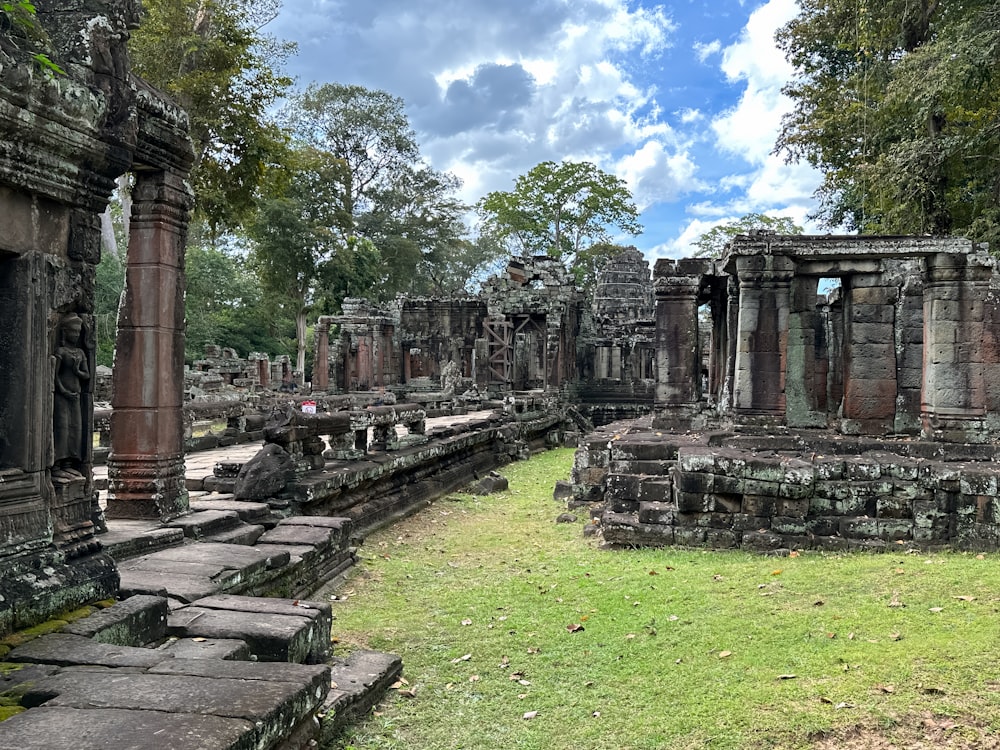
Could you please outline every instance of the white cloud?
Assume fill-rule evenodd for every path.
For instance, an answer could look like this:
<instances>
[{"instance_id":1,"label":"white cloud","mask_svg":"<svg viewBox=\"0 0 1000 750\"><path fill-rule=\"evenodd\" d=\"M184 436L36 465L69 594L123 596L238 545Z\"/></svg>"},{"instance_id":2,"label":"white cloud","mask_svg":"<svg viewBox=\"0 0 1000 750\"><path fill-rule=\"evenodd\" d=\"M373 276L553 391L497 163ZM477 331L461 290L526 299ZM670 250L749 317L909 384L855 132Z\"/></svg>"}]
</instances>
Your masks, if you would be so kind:
<instances>
[{"instance_id":1,"label":"white cloud","mask_svg":"<svg viewBox=\"0 0 1000 750\"><path fill-rule=\"evenodd\" d=\"M720 149L742 156L749 163L759 166L763 165L772 149L779 130L782 115L790 110L791 102L781 92L781 88L794 71L774 42L774 34L777 29L796 15L798 11L796 0L772 0L753 12L739 40L723 50L721 68L730 82L744 81L746 86L737 105L714 120L712 124Z\"/></svg>"},{"instance_id":2,"label":"white cloud","mask_svg":"<svg viewBox=\"0 0 1000 750\"><path fill-rule=\"evenodd\" d=\"M620 159L615 168L615 173L627 183L640 211L655 203L674 201L681 195L692 190L695 186L695 177L696 167L687 152L679 150L669 154L661 142L650 140L636 150Z\"/></svg>"},{"instance_id":3,"label":"white cloud","mask_svg":"<svg viewBox=\"0 0 1000 750\"><path fill-rule=\"evenodd\" d=\"M717 54L721 51L722 47L721 41L717 39L707 43L696 42L694 45L694 49L697 57L700 62L704 62L711 56Z\"/></svg>"}]
</instances>

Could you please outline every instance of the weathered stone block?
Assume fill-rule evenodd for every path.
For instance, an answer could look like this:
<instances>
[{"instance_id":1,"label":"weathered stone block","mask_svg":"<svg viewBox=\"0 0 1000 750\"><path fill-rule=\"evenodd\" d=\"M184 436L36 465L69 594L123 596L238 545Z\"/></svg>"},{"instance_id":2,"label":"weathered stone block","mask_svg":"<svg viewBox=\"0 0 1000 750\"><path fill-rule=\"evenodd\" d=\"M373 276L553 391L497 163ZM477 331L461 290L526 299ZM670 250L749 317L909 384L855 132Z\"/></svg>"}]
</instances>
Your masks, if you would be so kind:
<instances>
[{"instance_id":1,"label":"weathered stone block","mask_svg":"<svg viewBox=\"0 0 1000 750\"><path fill-rule=\"evenodd\" d=\"M742 510L742 496L735 494L725 494L718 492L712 494L716 511L728 513L740 513Z\"/></svg>"},{"instance_id":2,"label":"weathered stone block","mask_svg":"<svg viewBox=\"0 0 1000 750\"><path fill-rule=\"evenodd\" d=\"M698 546L704 546L706 542L707 532L706 528L693 526L683 527L678 526L673 528L674 534L674 542L679 545Z\"/></svg>"},{"instance_id":3,"label":"weathered stone block","mask_svg":"<svg viewBox=\"0 0 1000 750\"><path fill-rule=\"evenodd\" d=\"M714 475L709 473L704 473L688 471L679 467L675 471L672 478L675 486L682 492L687 493L711 493L714 489Z\"/></svg>"},{"instance_id":4,"label":"weathered stone block","mask_svg":"<svg viewBox=\"0 0 1000 750\"><path fill-rule=\"evenodd\" d=\"M609 465L610 471L617 473L627 473L644 475L649 476L667 476L675 463L670 461L650 460L635 460L618 460L612 461Z\"/></svg>"},{"instance_id":5,"label":"weathered stone block","mask_svg":"<svg viewBox=\"0 0 1000 750\"><path fill-rule=\"evenodd\" d=\"M638 475L632 474L622 474L612 473L607 475L606 482L606 493L608 497L623 500L638 500L640 496L640 485L641 479Z\"/></svg>"},{"instance_id":6,"label":"weathered stone block","mask_svg":"<svg viewBox=\"0 0 1000 750\"><path fill-rule=\"evenodd\" d=\"M843 519L839 516L810 516L806 521L806 528L808 533L817 536L831 537L840 535L840 524Z\"/></svg>"},{"instance_id":7,"label":"weathered stone block","mask_svg":"<svg viewBox=\"0 0 1000 750\"><path fill-rule=\"evenodd\" d=\"M664 524L669 525L674 523L674 518L675 510L672 504L659 502L640 502L638 510L638 519L640 523L647 524Z\"/></svg>"},{"instance_id":8,"label":"weathered stone block","mask_svg":"<svg viewBox=\"0 0 1000 750\"><path fill-rule=\"evenodd\" d=\"M614 513L634 513L638 511L640 503L638 500L625 499L607 496L606 501L609 510Z\"/></svg>"},{"instance_id":9,"label":"weathered stone block","mask_svg":"<svg viewBox=\"0 0 1000 750\"><path fill-rule=\"evenodd\" d=\"M676 512L675 517L675 523L678 527L683 526L698 526L708 528L731 528L733 515L734 514L713 512L693 513Z\"/></svg>"},{"instance_id":10,"label":"weathered stone block","mask_svg":"<svg viewBox=\"0 0 1000 750\"><path fill-rule=\"evenodd\" d=\"M842 480L846 472L844 459L832 457L818 457L814 464L815 480L818 481Z\"/></svg>"},{"instance_id":11,"label":"weathered stone block","mask_svg":"<svg viewBox=\"0 0 1000 750\"><path fill-rule=\"evenodd\" d=\"M782 548L787 545L785 538L778 534L768 531L744 531L742 535L741 545L744 549L760 551L768 551Z\"/></svg>"},{"instance_id":12,"label":"weathered stone block","mask_svg":"<svg viewBox=\"0 0 1000 750\"><path fill-rule=\"evenodd\" d=\"M803 535L807 533L808 529L806 521L804 517L775 516L771 519L771 523L770 527L773 532L784 535Z\"/></svg>"},{"instance_id":13,"label":"weathered stone block","mask_svg":"<svg viewBox=\"0 0 1000 750\"><path fill-rule=\"evenodd\" d=\"M879 479L882 475L882 467L876 462L862 457L846 459L844 463L846 474L846 479L853 481L871 481Z\"/></svg>"},{"instance_id":14,"label":"weathered stone block","mask_svg":"<svg viewBox=\"0 0 1000 750\"><path fill-rule=\"evenodd\" d=\"M116 603L110 607L98 611L85 618L72 622L62 629L64 633L86 637L102 643L137 647L160 640L166 634L167 599L163 597L137 595Z\"/></svg>"},{"instance_id":15,"label":"weathered stone block","mask_svg":"<svg viewBox=\"0 0 1000 750\"><path fill-rule=\"evenodd\" d=\"M849 539L878 539L881 535L877 520L869 517L849 517L841 520L840 529L841 535Z\"/></svg>"},{"instance_id":16,"label":"weathered stone block","mask_svg":"<svg viewBox=\"0 0 1000 750\"><path fill-rule=\"evenodd\" d=\"M878 526L881 538L891 542L913 539L914 522L909 519L878 519Z\"/></svg>"},{"instance_id":17,"label":"weathered stone block","mask_svg":"<svg viewBox=\"0 0 1000 750\"><path fill-rule=\"evenodd\" d=\"M745 479L743 486L743 490L744 494L749 495L776 498L780 497L780 490L781 484L777 481L772 481L757 479Z\"/></svg>"},{"instance_id":18,"label":"weathered stone block","mask_svg":"<svg viewBox=\"0 0 1000 750\"><path fill-rule=\"evenodd\" d=\"M879 496L876 501L876 515L880 518L905 519L912 519L912 501L898 496L895 492L891 495Z\"/></svg>"},{"instance_id":19,"label":"weathered stone block","mask_svg":"<svg viewBox=\"0 0 1000 750\"><path fill-rule=\"evenodd\" d=\"M742 513L753 516L768 517L773 516L777 498L770 496L748 495L743 496L742 509Z\"/></svg>"},{"instance_id":20,"label":"weathered stone block","mask_svg":"<svg viewBox=\"0 0 1000 750\"><path fill-rule=\"evenodd\" d=\"M771 522L770 517L764 516L756 516L743 513L733 514L732 525L733 531L750 531L765 530L770 528Z\"/></svg>"},{"instance_id":21,"label":"weathered stone block","mask_svg":"<svg viewBox=\"0 0 1000 750\"><path fill-rule=\"evenodd\" d=\"M657 479L647 479L642 480L639 491L640 501L668 503L673 501L673 483L669 478Z\"/></svg>"},{"instance_id":22,"label":"weathered stone block","mask_svg":"<svg viewBox=\"0 0 1000 750\"><path fill-rule=\"evenodd\" d=\"M740 538L733 530L724 529L708 528L705 534L705 544L713 548L722 549L729 549L739 547Z\"/></svg>"},{"instance_id":23,"label":"weathered stone block","mask_svg":"<svg viewBox=\"0 0 1000 750\"><path fill-rule=\"evenodd\" d=\"M774 511L776 515L798 518L805 518L809 511L810 503L809 498L799 499L782 498L776 502Z\"/></svg>"},{"instance_id":24,"label":"weathered stone block","mask_svg":"<svg viewBox=\"0 0 1000 750\"><path fill-rule=\"evenodd\" d=\"M677 510L683 513L695 513L710 512L715 510L715 504L713 496L709 494L680 492L681 491L674 491L674 500Z\"/></svg>"}]
</instances>

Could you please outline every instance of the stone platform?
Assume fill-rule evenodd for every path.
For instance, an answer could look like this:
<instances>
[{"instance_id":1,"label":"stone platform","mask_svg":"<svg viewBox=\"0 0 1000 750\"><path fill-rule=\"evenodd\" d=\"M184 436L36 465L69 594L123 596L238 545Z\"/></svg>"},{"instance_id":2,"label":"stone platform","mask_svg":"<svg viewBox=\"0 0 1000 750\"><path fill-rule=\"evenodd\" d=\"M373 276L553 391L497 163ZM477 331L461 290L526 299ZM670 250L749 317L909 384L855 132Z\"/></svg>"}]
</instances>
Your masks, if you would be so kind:
<instances>
[{"instance_id":1,"label":"stone platform","mask_svg":"<svg viewBox=\"0 0 1000 750\"><path fill-rule=\"evenodd\" d=\"M900 546L989 550L1000 548L1000 474L996 461L1000 448L991 445L947 444L921 440L847 436L823 430L767 429L675 434L650 427L649 419L609 425L585 437L576 454L570 505L591 504L605 542L616 545L739 547L762 551L782 549L881 550Z\"/></svg>"}]
</instances>

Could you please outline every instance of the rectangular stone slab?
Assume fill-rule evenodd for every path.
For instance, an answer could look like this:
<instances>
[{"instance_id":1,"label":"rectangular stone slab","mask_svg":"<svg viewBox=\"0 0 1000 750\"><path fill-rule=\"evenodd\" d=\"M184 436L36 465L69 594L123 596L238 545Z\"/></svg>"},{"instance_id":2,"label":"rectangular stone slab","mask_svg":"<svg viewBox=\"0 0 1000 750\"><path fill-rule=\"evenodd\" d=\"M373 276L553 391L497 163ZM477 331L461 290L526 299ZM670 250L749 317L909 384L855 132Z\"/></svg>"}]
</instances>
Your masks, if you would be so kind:
<instances>
[{"instance_id":1,"label":"rectangular stone slab","mask_svg":"<svg viewBox=\"0 0 1000 750\"><path fill-rule=\"evenodd\" d=\"M190 750L194 748L211 748L215 750L252 750L257 746L254 724L248 720L207 715L119 709L88 709L42 706L17 715L3 722L0 732L0 750L151 750Z\"/></svg>"},{"instance_id":2,"label":"rectangular stone slab","mask_svg":"<svg viewBox=\"0 0 1000 750\"><path fill-rule=\"evenodd\" d=\"M197 637L239 639L247 643L252 654L262 661L304 662L320 652L318 641L324 637L312 619L307 616L296 617L276 614L258 613L251 617L245 612L218 610L189 606L175 611L168 616L168 633L181 637ZM327 629L324 646L329 643L329 630Z\"/></svg>"},{"instance_id":3,"label":"rectangular stone slab","mask_svg":"<svg viewBox=\"0 0 1000 750\"><path fill-rule=\"evenodd\" d=\"M331 618L332 608L329 603L305 600L251 597L221 594L204 598L195 602L194 606L212 609L219 609L243 612L280 614L298 617L305 616L312 618Z\"/></svg>"},{"instance_id":4,"label":"rectangular stone slab","mask_svg":"<svg viewBox=\"0 0 1000 750\"><path fill-rule=\"evenodd\" d=\"M191 576L168 572L162 573L152 571L132 570L121 570L120 593L126 596L133 594L148 594L171 597L187 603L218 592L220 586L210 578L201 576Z\"/></svg>"},{"instance_id":5,"label":"rectangular stone slab","mask_svg":"<svg viewBox=\"0 0 1000 750\"><path fill-rule=\"evenodd\" d=\"M249 649L245 641L234 639L210 639L200 638L196 639L182 638L171 641L163 646L162 650L175 657L172 661L203 660L209 660L214 664L218 660L245 660L249 658Z\"/></svg>"},{"instance_id":6,"label":"rectangular stone slab","mask_svg":"<svg viewBox=\"0 0 1000 750\"><path fill-rule=\"evenodd\" d=\"M63 628L62 632L88 637L101 642L121 645L140 646L144 643L161 639L165 633L167 609L167 600L162 597L143 595L136 595L74 622Z\"/></svg>"},{"instance_id":7,"label":"rectangular stone slab","mask_svg":"<svg viewBox=\"0 0 1000 750\"><path fill-rule=\"evenodd\" d=\"M318 695L312 680L275 682L180 675L139 673L116 670L95 671L79 668L67 668L29 688L22 699L29 706L34 700L48 698L44 705L80 708L119 708L133 710L150 710L181 714L202 714L270 723L277 722L291 726L321 703L323 695Z\"/></svg>"},{"instance_id":8,"label":"rectangular stone slab","mask_svg":"<svg viewBox=\"0 0 1000 750\"><path fill-rule=\"evenodd\" d=\"M281 524L263 534L258 541L262 544L312 545L319 547L327 547L339 538L339 530L315 526L295 525L286 525Z\"/></svg>"},{"instance_id":9,"label":"rectangular stone slab","mask_svg":"<svg viewBox=\"0 0 1000 750\"><path fill-rule=\"evenodd\" d=\"M230 568L255 568L259 566L274 568L286 564L288 558L272 557L267 551L241 545L203 542L201 543L168 549L146 556L149 559L171 560L181 562L216 563L222 564Z\"/></svg>"},{"instance_id":10,"label":"rectangular stone slab","mask_svg":"<svg viewBox=\"0 0 1000 750\"><path fill-rule=\"evenodd\" d=\"M6 658L8 661L50 664L63 666L90 665L112 667L138 667L145 668L173 658L172 654L158 650L101 643L82 636L62 633L54 633L39 637L14 649Z\"/></svg>"},{"instance_id":11,"label":"rectangular stone slab","mask_svg":"<svg viewBox=\"0 0 1000 750\"><path fill-rule=\"evenodd\" d=\"M291 682L301 684L307 684L316 691L325 690L330 686L331 667L327 665L308 665L289 663L236 661L215 662L198 659L176 658L162 662L149 670L149 674L168 674L246 680L259 680L269 682Z\"/></svg>"}]
</instances>

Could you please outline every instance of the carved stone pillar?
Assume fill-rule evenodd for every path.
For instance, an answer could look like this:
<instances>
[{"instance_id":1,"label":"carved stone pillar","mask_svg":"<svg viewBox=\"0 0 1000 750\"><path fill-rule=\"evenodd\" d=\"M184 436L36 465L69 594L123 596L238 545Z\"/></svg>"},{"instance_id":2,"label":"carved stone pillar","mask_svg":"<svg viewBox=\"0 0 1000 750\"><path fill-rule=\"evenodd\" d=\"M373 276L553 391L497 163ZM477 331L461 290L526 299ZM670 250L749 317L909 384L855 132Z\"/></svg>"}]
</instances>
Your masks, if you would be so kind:
<instances>
[{"instance_id":1,"label":"carved stone pillar","mask_svg":"<svg viewBox=\"0 0 1000 750\"><path fill-rule=\"evenodd\" d=\"M657 407L682 407L695 408L700 400L701 388L701 357L699 345L698 314L698 297L700 289L701 275L690 271L701 270L700 261L696 269L687 267L687 261L657 261L655 282L656 360L657 370L655 395Z\"/></svg>"},{"instance_id":2,"label":"carved stone pillar","mask_svg":"<svg viewBox=\"0 0 1000 750\"><path fill-rule=\"evenodd\" d=\"M927 277L924 289L924 361L921 414L923 437L940 440L968 442L984 442L988 439L990 391L995 391L1000 382L997 377L1000 358L997 345L997 302L991 298L989 281L992 270L990 258L940 253L926 258Z\"/></svg>"},{"instance_id":3,"label":"carved stone pillar","mask_svg":"<svg viewBox=\"0 0 1000 750\"><path fill-rule=\"evenodd\" d=\"M184 357L184 248L191 201L190 190L180 175L166 170L136 173L126 278L125 300L121 309L116 346L112 424L112 448L108 460L109 484L108 517L170 519L188 512L188 499L184 479L183 375Z\"/></svg>"},{"instance_id":4,"label":"carved stone pillar","mask_svg":"<svg viewBox=\"0 0 1000 750\"><path fill-rule=\"evenodd\" d=\"M315 327L315 355L313 367L312 385L314 391L327 392L329 385L329 330L330 316L321 316Z\"/></svg>"},{"instance_id":5,"label":"carved stone pillar","mask_svg":"<svg viewBox=\"0 0 1000 750\"><path fill-rule=\"evenodd\" d=\"M785 382L790 300L790 284L794 271L793 261L787 257L770 255L739 256L736 260L736 269L740 287L733 405L736 412L745 415L760 415L779 419L784 417L786 405Z\"/></svg>"}]
</instances>

